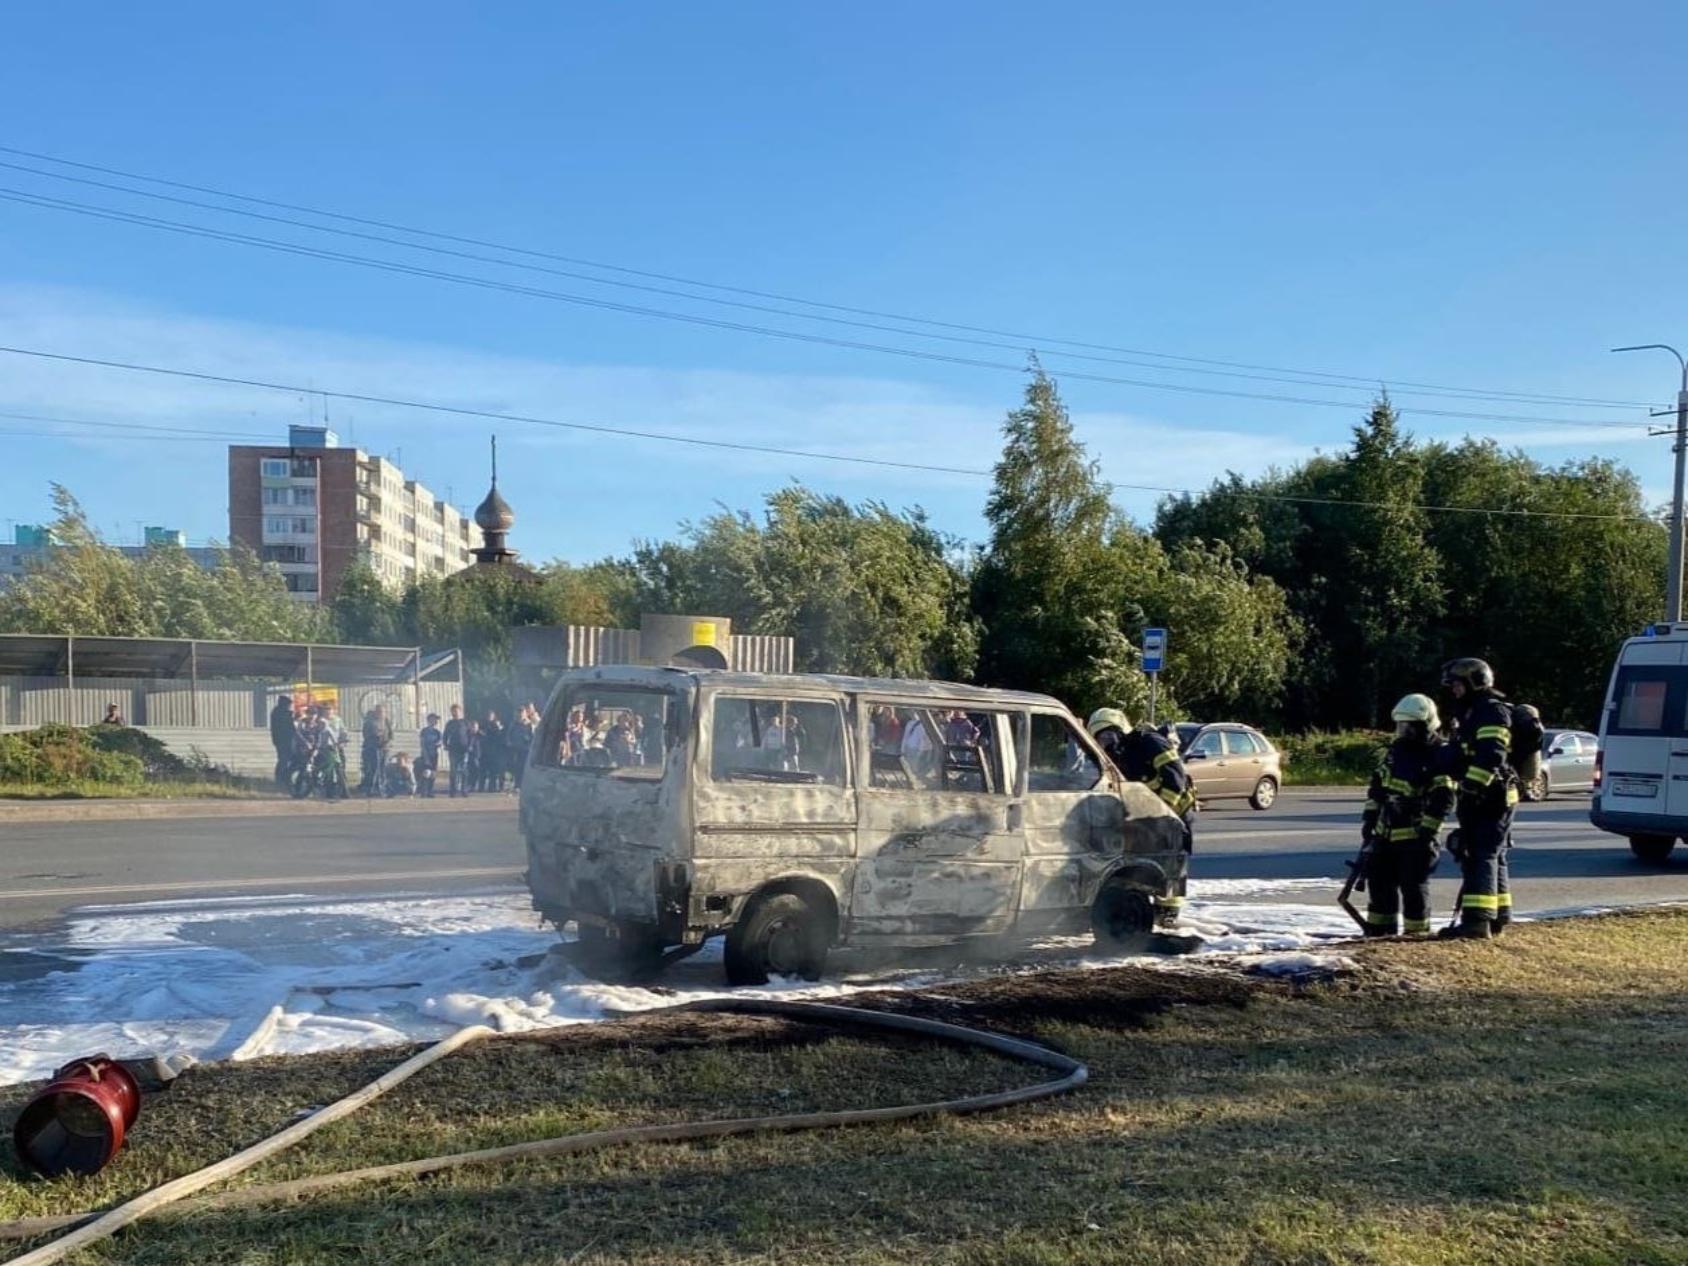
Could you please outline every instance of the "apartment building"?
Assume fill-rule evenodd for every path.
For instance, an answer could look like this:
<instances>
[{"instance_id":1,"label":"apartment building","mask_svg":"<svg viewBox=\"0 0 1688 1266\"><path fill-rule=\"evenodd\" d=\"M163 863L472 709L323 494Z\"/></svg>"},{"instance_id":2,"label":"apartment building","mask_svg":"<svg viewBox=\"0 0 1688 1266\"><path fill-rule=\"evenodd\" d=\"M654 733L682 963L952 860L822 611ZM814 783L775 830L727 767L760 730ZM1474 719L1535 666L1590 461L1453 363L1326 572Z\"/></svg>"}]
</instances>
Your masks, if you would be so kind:
<instances>
[{"instance_id":1,"label":"apartment building","mask_svg":"<svg viewBox=\"0 0 1688 1266\"><path fill-rule=\"evenodd\" d=\"M450 575L471 564L482 539L477 525L385 458L339 446L337 436L325 427L291 427L287 446L230 446L229 453L230 539L248 545L264 560L278 565L293 596L306 601L330 601L347 569L357 561L365 561L385 584L397 590L423 577Z\"/></svg>"}]
</instances>

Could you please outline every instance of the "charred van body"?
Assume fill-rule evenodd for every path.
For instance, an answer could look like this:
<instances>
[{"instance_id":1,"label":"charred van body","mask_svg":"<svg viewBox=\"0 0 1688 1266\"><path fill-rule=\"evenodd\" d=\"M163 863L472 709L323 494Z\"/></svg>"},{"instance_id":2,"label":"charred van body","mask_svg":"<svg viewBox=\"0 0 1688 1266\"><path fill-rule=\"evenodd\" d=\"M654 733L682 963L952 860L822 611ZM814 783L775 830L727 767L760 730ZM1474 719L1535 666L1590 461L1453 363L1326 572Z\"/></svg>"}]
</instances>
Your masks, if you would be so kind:
<instances>
[{"instance_id":1,"label":"charred van body","mask_svg":"<svg viewBox=\"0 0 1688 1266\"><path fill-rule=\"evenodd\" d=\"M832 945L927 946L994 936L1092 930L1109 948L1132 949L1177 917L1187 871L1183 824L1152 792L1121 780L1071 714L1054 698L943 683L642 667L604 667L567 672L553 692L522 786L521 813L534 906L555 924L578 923L582 952L605 968L636 968L724 933L729 980L756 984L770 974L817 976Z\"/></svg>"}]
</instances>

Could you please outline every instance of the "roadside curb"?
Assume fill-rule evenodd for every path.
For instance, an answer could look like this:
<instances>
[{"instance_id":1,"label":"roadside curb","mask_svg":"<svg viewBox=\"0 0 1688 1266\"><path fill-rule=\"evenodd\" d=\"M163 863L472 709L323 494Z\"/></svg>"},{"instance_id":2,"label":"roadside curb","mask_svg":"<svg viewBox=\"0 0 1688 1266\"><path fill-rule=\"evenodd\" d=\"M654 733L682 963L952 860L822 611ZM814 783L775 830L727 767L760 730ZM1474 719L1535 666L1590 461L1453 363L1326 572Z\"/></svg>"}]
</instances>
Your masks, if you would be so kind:
<instances>
[{"instance_id":1,"label":"roadside curb","mask_svg":"<svg viewBox=\"0 0 1688 1266\"><path fill-rule=\"evenodd\" d=\"M491 794L459 799L436 797L431 803L416 799L365 799L354 795L343 801L272 799L242 800L76 800L0 803L0 824L208 818L270 816L331 816L354 817L397 814L474 813L514 812L518 798Z\"/></svg>"}]
</instances>

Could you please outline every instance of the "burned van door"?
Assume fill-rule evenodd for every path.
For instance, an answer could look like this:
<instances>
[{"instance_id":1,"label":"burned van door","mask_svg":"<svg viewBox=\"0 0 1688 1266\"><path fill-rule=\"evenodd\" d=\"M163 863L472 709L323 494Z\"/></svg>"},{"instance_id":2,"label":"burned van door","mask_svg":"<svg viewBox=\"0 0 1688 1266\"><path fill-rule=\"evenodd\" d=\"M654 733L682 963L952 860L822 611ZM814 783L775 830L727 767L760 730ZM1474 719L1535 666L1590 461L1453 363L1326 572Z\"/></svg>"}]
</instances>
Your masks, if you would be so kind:
<instances>
[{"instance_id":1,"label":"burned van door","mask_svg":"<svg viewBox=\"0 0 1688 1266\"><path fill-rule=\"evenodd\" d=\"M857 741L866 771L861 790L857 859L851 909L851 938L943 939L1000 932L1013 925L1024 849L1003 758L1004 744L1010 741L1010 714L923 701L868 700L859 702L859 715L868 718Z\"/></svg>"},{"instance_id":2,"label":"burned van door","mask_svg":"<svg viewBox=\"0 0 1688 1266\"><path fill-rule=\"evenodd\" d=\"M1027 850L1020 913L1032 923L1050 922L1062 911L1086 910L1097 886L1118 857L1125 815L1098 752L1067 716L1053 712L1032 712L1025 717L1023 815Z\"/></svg>"}]
</instances>

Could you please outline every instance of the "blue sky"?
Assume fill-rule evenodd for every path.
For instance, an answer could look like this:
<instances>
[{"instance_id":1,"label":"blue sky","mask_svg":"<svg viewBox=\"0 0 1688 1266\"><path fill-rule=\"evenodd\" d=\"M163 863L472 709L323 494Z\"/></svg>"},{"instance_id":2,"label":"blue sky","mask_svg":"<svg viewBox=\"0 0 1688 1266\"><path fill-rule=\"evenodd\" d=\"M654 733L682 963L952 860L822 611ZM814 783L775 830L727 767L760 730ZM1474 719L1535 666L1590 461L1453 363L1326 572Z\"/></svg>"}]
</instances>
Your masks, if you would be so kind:
<instances>
[{"instance_id":1,"label":"blue sky","mask_svg":"<svg viewBox=\"0 0 1688 1266\"><path fill-rule=\"evenodd\" d=\"M1295 5L1122 6L969 4L510 6L470 16L460 6L291 4L284 13L208 5L34 7L9 13L7 72L0 80L0 145L653 272L1035 335L992 349L826 325L312 234L0 168L1 188L689 314L1017 364L1037 345L1109 478L1184 487L1342 445L1367 389L1279 384L1064 358L1052 338L1388 381L1418 435L1492 434L1552 462L1599 452L1629 462L1658 497L1669 482L1666 444L1643 436L1644 409L1415 398L1405 381L1629 401L1669 400L1674 373L1666 358L1609 356L1615 343L1688 340L1682 296L1688 268L1688 116L1678 88L1688 9L1677 4ZM971 468L989 466L1017 374L751 335L271 253L0 200L0 343L710 438ZM513 542L529 557L589 560L794 479L843 496L925 506L941 528L980 537L980 479L724 452L502 424L503 486L519 515ZM0 519L44 518L49 479L69 484L113 537L162 521L202 539L227 535L223 444L0 417ZM273 435L322 407L307 398L0 357L0 413ZM470 506L484 492L487 423L329 402L335 426ZM1182 393L1071 378L1072 372L1354 402L1350 409ZM1584 425L1436 417L1427 407L1584 421ZM1155 494L1132 492L1120 504L1145 519Z\"/></svg>"}]
</instances>

